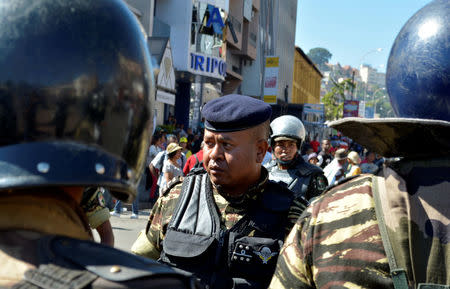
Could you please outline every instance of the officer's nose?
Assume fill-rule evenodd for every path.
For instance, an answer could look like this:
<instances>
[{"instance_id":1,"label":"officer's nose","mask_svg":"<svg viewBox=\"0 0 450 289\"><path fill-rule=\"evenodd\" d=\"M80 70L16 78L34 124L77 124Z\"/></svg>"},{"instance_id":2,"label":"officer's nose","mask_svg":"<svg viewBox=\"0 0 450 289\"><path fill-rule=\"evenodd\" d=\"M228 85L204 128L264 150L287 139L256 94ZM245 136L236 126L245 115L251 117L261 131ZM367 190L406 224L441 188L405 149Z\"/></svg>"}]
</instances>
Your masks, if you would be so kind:
<instances>
[{"instance_id":1,"label":"officer's nose","mask_svg":"<svg viewBox=\"0 0 450 289\"><path fill-rule=\"evenodd\" d=\"M212 149L211 148L210 154L210 158L214 160L217 160L223 158L223 149L221 144L220 143L216 143Z\"/></svg>"}]
</instances>

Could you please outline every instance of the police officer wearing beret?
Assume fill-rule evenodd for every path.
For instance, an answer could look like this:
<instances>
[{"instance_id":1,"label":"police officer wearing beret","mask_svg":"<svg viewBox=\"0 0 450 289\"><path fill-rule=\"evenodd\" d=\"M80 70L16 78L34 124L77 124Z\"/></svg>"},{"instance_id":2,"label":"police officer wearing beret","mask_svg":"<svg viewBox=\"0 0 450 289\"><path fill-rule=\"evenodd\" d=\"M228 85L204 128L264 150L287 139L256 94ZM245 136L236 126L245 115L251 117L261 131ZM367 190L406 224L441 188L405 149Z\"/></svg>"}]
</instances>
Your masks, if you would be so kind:
<instances>
[{"instance_id":1,"label":"police officer wearing beret","mask_svg":"<svg viewBox=\"0 0 450 289\"><path fill-rule=\"evenodd\" d=\"M326 188L328 183L321 168L317 166L307 163L299 153L303 141L304 141L306 132L303 124L297 117L290 115L283 115L273 120L270 125L272 132L270 141L275 159L265 165L269 173L269 179L287 186L294 194L295 198L304 198L308 201L315 197L319 196Z\"/></svg>"},{"instance_id":2,"label":"police officer wearing beret","mask_svg":"<svg viewBox=\"0 0 450 289\"><path fill-rule=\"evenodd\" d=\"M450 192L450 64L450 1L438 0L431 2L412 16L401 30L391 50L387 66L386 83L391 103L398 118L379 119L345 118L328 124L358 143L379 154L391 158L390 162L374 175L364 174L344 181L328 190L304 212L287 238L278 263L270 288L393 288L397 289L416 288L450 288L450 246L449 242Z\"/></svg>"},{"instance_id":3,"label":"police officer wearing beret","mask_svg":"<svg viewBox=\"0 0 450 289\"><path fill-rule=\"evenodd\" d=\"M269 127L271 106L261 101L244 95L227 95L208 102L201 111L205 121L203 159L206 170L202 169L194 170L181 182L176 183L160 197L151 213L146 231L132 248L135 253L156 259L181 269L193 272L210 288L266 288L272 275L279 252L286 234L305 207L305 203L294 199L292 193L284 187L269 180L267 171L261 164L268 147Z\"/></svg>"},{"instance_id":4,"label":"police officer wearing beret","mask_svg":"<svg viewBox=\"0 0 450 289\"><path fill-rule=\"evenodd\" d=\"M80 205L85 187L107 187L117 199L131 203L136 195L136 187L145 163L145 155L151 135L151 103L154 98L154 85L146 39L136 18L121 0L52 1L4 0L0 7L0 288L192 288L195 282L190 276L162 264L126 253L94 242L85 212ZM85 196L88 203L94 198L88 190Z\"/></svg>"}]
</instances>

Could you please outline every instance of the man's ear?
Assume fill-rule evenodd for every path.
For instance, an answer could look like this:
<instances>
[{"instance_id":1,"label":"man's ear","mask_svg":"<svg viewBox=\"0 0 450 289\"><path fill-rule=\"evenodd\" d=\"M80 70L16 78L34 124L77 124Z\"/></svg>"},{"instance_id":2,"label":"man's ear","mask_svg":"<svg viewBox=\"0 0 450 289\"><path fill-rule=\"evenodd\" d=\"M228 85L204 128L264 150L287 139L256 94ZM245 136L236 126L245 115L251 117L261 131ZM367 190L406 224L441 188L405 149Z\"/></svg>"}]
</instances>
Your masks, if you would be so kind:
<instances>
[{"instance_id":1,"label":"man's ear","mask_svg":"<svg viewBox=\"0 0 450 289\"><path fill-rule=\"evenodd\" d=\"M269 145L267 141L263 139L261 139L256 142L256 159L257 163L262 163Z\"/></svg>"}]
</instances>

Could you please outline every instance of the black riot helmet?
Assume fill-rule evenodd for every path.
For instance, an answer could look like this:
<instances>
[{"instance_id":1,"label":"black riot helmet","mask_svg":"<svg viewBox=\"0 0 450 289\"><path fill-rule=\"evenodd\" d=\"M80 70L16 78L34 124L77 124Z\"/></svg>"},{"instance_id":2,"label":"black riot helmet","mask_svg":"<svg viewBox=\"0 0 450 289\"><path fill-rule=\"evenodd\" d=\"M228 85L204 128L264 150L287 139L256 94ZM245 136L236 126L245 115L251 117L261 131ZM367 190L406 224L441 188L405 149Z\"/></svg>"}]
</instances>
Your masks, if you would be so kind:
<instances>
[{"instance_id":1,"label":"black riot helmet","mask_svg":"<svg viewBox=\"0 0 450 289\"><path fill-rule=\"evenodd\" d=\"M154 83L145 34L135 16L121 0L42 0L38 1L20 0L6 0L0 6L0 193L7 190L48 186L107 186L117 198L129 202L135 197L136 185L144 165L146 152L151 136L151 103L154 99Z\"/></svg>"},{"instance_id":2,"label":"black riot helmet","mask_svg":"<svg viewBox=\"0 0 450 289\"><path fill-rule=\"evenodd\" d=\"M392 106L398 117L409 118L432 119L450 121L450 0L435 0L424 7L408 20L399 33L391 50L387 66L386 83Z\"/></svg>"}]
</instances>

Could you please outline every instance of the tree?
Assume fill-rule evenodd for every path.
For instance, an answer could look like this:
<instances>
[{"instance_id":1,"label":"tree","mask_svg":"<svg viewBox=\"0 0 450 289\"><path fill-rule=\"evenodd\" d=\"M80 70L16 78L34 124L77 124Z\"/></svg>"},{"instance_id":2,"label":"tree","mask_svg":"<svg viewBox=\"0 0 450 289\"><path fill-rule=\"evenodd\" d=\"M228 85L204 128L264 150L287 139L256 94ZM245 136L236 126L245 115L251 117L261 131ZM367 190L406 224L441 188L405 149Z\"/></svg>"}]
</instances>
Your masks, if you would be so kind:
<instances>
[{"instance_id":1,"label":"tree","mask_svg":"<svg viewBox=\"0 0 450 289\"><path fill-rule=\"evenodd\" d=\"M310 50L307 54L308 57L317 65L319 69L323 71L327 70L325 63L328 63L332 56L332 55L327 49L318 47L316 48L310 49Z\"/></svg>"},{"instance_id":2,"label":"tree","mask_svg":"<svg viewBox=\"0 0 450 289\"><path fill-rule=\"evenodd\" d=\"M344 102L346 98L346 92L351 91L354 86L354 84L350 78L345 79L341 82L337 82L330 78L334 85L329 92L325 94L322 100L324 104L325 110L325 116L326 120L334 120L340 118L343 114L343 110Z\"/></svg>"}]
</instances>

